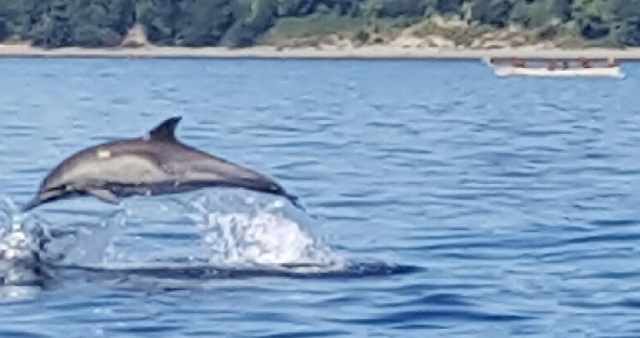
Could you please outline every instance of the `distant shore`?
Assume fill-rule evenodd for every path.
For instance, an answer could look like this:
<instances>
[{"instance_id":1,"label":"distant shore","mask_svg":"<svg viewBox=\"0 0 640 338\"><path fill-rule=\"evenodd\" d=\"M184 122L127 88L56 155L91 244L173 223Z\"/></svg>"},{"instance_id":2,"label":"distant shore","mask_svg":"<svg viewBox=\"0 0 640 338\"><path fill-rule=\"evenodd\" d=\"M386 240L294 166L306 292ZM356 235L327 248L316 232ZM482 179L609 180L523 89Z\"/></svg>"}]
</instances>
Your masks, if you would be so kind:
<instances>
[{"instance_id":1,"label":"distant shore","mask_svg":"<svg viewBox=\"0 0 640 338\"><path fill-rule=\"evenodd\" d=\"M237 49L230 49L223 47L204 47L200 48L147 46L143 47L87 48L72 47L51 49L43 49L26 45L0 45L0 58L43 57L86 58L236 58L264 58L268 59L279 58L328 59L462 59L503 58L548 59L561 58L577 59L582 57L593 58L607 58L611 57L621 60L640 60L640 48L616 49L601 48L563 49L525 47L519 48L485 49L431 48L404 48L393 46L379 45L340 49L332 46L321 48L287 48L281 49L270 46L260 46Z\"/></svg>"}]
</instances>

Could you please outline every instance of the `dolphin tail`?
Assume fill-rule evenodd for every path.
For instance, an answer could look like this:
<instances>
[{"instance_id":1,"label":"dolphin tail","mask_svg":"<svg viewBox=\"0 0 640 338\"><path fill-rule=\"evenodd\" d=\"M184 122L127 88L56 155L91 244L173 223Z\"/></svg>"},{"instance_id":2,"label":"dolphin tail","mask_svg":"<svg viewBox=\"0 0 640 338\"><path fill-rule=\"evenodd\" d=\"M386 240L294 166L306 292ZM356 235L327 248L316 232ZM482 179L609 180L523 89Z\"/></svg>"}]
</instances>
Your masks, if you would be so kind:
<instances>
[{"instance_id":1,"label":"dolphin tail","mask_svg":"<svg viewBox=\"0 0 640 338\"><path fill-rule=\"evenodd\" d=\"M300 199L296 196L287 192L284 188L277 184L273 183L269 183L268 187L261 186L257 187L255 186L251 187L245 186L242 187L277 196L283 197L289 201L293 206L305 212L307 211L301 203Z\"/></svg>"},{"instance_id":2,"label":"dolphin tail","mask_svg":"<svg viewBox=\"0 0 640 338\"><path fill-rule=\"evenodd\" d=\"M285 193L283 196L289 200L292 205L296 207L302 211L307 212L306 208L302 205L300 200L299 197L296 196L291 194Z\"/></svg>"},{"instance_id":3,"label":"dolphin tail","mask_svg":"<svg viewBox=\"0 0 640 338\"><path fill-rule=\"evenodd\" d=\"M271 181L267 181L267 185L262 185L256 186L251 187L250 189L286 198L293 206L305 212L307 211L301 203L300 199L296 196L287 192L283 187ZM263 181L258 181L262 184L265 182Z\"/></svg>"},{"instance_id":4,"label":"dolphin tail","mask_svg":"<svg viewBox=\"0 0 640 338\"><path fill-rule=\"evenodd\" d=\"M235 179L227 178L227 183L224 185L243 188L286 198L293 206L305 212L307 211L301 203L299 198L296 196L287 192L282 186L268 178L257 174L256 177L248 179L246 178Z\"/></svg>"}]
</instances>

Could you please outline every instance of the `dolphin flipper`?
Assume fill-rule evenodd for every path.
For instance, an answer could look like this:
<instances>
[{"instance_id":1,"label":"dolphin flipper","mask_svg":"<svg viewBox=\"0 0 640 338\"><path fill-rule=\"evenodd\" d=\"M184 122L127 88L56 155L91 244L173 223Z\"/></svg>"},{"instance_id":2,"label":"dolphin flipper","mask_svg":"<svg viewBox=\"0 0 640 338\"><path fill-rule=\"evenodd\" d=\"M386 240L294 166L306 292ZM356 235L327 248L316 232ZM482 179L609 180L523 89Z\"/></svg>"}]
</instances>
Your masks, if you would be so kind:
<instances>
[{"instance_id":1,"label":"dolphin flipper","mask_svg":"<svg viewBox=\"0 0 640 338\"><path fill-rule=\"evenodd\" d=\"M90 195L95 197L104 202L111 204L119 204L120 202L119 198L113 193L111 191L104 189L87 189L86 192Z\"/></svg>"}]
</instances>

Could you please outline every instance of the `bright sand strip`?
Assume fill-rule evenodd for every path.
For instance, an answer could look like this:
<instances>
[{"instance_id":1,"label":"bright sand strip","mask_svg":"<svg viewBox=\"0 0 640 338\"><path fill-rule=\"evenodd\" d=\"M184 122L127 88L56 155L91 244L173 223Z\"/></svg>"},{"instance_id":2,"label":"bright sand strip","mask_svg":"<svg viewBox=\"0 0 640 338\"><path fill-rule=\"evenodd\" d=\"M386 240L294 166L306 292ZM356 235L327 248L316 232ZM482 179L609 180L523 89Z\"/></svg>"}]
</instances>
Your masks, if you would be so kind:
<instances>
[{"instance_id":1,"label":"bright sand strip","mask_svg":"<svg viewBox=\"0 0 640 338\"><path fill-rule=\"evenodd\" d=\"M341 49L337 47L279 49L269 46L260 46L238 49L230 49L223 47L204 47L200 48L178 47L166 47L148 46L136 48L80 48L74 47L50 49L43 49L21 44L0 45L0 57L62 57L69 58L73 57L82 58L95 57L104 58L108 57L131 58L310 58L322 58L345 59L353 58L372 59L480 59L489 57L498 58L510 58L517 57L527 59L535 59L562 58L575 59L583 57L592 58L607 58L611 57L621 60L640 60L640 48L616 49L595 48L579 49L560 49L522 48L487 49L429 48L404 48L395 46L381 45Z\"/></svg>"}]
</instances>

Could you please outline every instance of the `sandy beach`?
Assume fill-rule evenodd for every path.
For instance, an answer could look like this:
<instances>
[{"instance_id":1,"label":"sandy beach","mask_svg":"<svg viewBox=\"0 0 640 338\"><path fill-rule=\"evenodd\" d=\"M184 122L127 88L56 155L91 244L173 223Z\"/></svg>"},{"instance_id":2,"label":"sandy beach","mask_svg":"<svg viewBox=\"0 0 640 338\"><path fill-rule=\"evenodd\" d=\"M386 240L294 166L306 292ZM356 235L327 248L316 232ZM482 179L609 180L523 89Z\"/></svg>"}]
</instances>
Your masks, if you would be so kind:
<instances>
[{"instance_id":1,"label":"sandy beach","mask_svg":"<svg viewBox=\"0 0 640 338\"><path fill-rule=\"evenodd\" d=\"M640 60L640 48L618 49L595 48L579 49L563 49L526 47L520 48L485 49L433 48L405 48L387 45L378 45L352 48L327 47L321 48L304 48L280 49L269 46L260 46L238 49L230 49L222 47L206 47L200 48L147 46L135 48L118 47L114 48L79 48L75 47L51 49L43 49L26 45L19 45L0 45L0 57L34 57L97 58L115 57L122 58L298 58L311 59L315 58L356 59L480 59L488 57L499 58L508 58L517 57L531 59L568 58L572 59L584 57L593 58L604 58L613 57L619 60Z\"/></svg>"}]
</instances>

